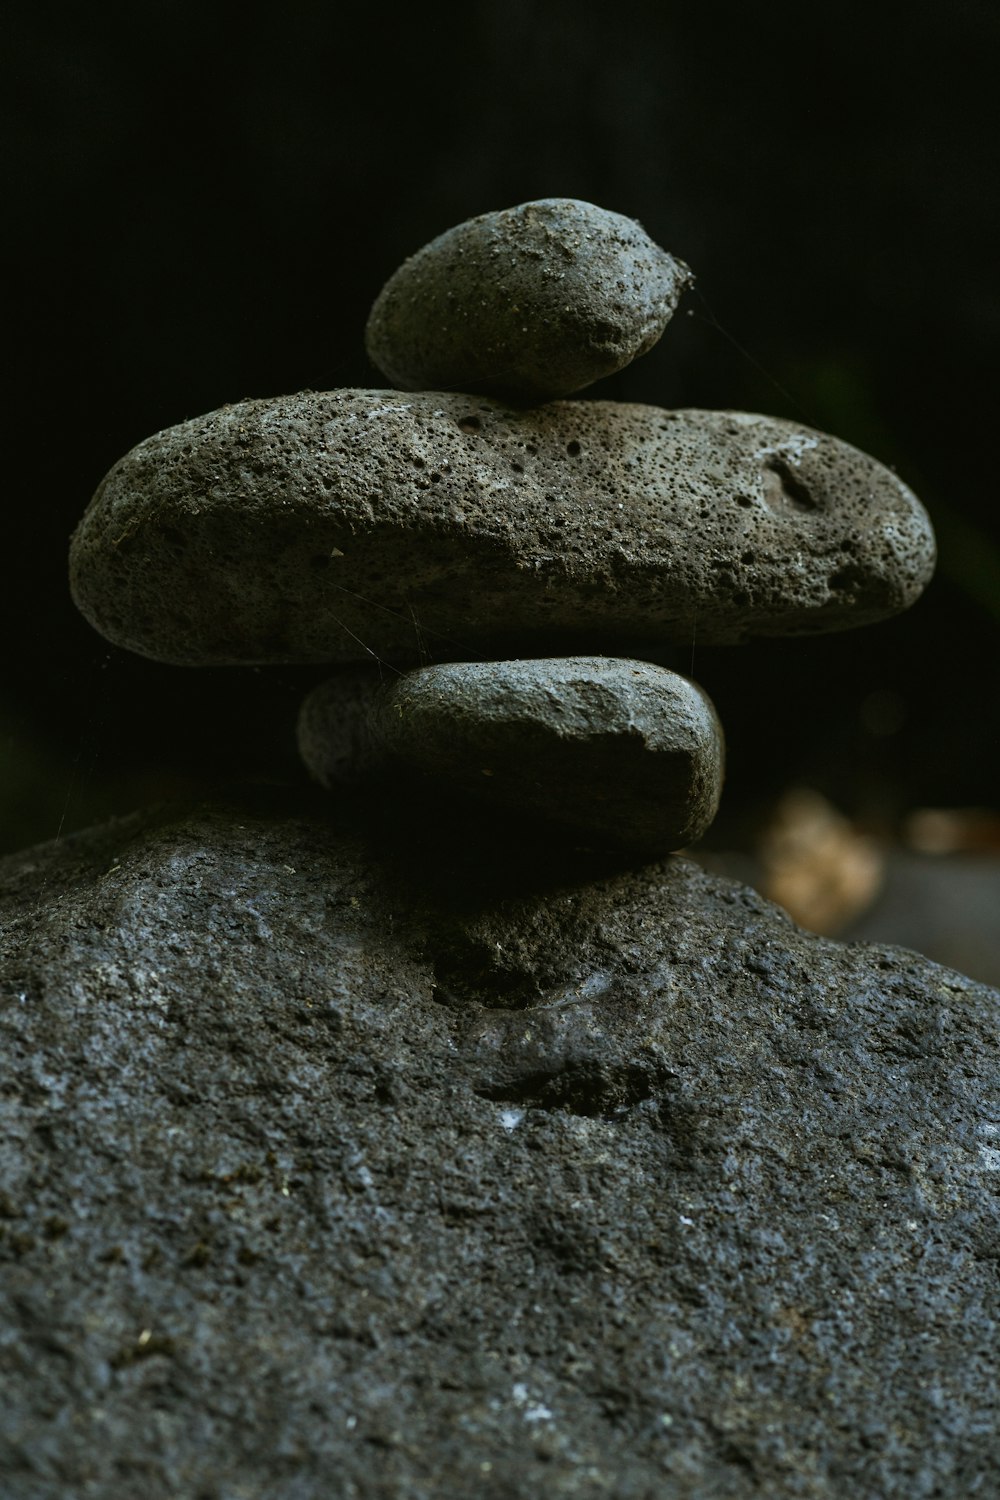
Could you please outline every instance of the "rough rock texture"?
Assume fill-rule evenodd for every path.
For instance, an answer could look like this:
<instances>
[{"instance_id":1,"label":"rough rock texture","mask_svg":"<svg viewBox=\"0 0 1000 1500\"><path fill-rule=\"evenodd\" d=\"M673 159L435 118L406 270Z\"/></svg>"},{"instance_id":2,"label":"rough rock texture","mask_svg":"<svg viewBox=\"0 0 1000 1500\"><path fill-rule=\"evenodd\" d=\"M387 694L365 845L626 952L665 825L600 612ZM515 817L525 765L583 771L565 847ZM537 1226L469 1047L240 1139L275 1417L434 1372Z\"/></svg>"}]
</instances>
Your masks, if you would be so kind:
<instances>
[{"instance_id":1,"label":"rough rock texture","mask_svg":"<svg viewBox=\"0 0 1000 1500\"><path fill-rule=\"evenodd\" d=\"M533 402L567 395L618 370L655 346L692 276L687 266L658 247L636 221L575 199L546 199L479 216L445 232L408 259L387 282L372 308L366 331L367 354L394 385L409 390L443 389L478 390Z\"/></svg>"},{"instance_id":2,"label":"rough rock texture","mask_svg":"<svg viewBox=\"0 0 1000 1500\"><path fill-rule=\"evenodd\" d=\"M299 719L299 746L305 762L319 781L328 786L366 766L404 797L438 795L447 806L460 792L507 809L531 825L548 821L589 842L594 840L655 855L682 847L704 834L717 812L724 771L723 733L713 706L703 690L677 674L646 663L598 657L448 664L420 669L370 687L367 716L370 742L364 745L358 716L363 697L356 672L340 673L309 694Z\"/></svg>"},{"instance_id":3,"label":"rough rock texture","mask_svg":"<svg viewBox=\"0 0 1000 1500\"><path fill-rule=\"evenodd\" d=\"M371 660L377 654L399 666L428 660L600 653L650 659L670 644L735 642L754 635L800 634L849 628L889 616L914 602L934 568L934 539L924 509L895 475L849 445L786 421L738 413L679 411L630 404L569 402L526 412L462 395L344 391L241 403L156 434L126 455L103 481L72 541L70 578L75 600L90 622L113 642L163 661L200 664Z\"/></svg>"},{"instance_id":4,"label":"rough rock texture","mask_svg":"<svg viewBox=\"0 0 1000 1500\"><path fill-rule=\"evenodd\" d=\"M794 1497L994 1495L1000 1488L996 1419L1000 1150L996 994L901 950L845 947L804 934L746 889L708 877L683 860L576 884L541 864L510 871L462 845L393 858L319 821L249 810L123 822L2 862L0 1436L5 1492L24 1500L198 1496L379 1497Z\"/></svg>"}]
</instances>

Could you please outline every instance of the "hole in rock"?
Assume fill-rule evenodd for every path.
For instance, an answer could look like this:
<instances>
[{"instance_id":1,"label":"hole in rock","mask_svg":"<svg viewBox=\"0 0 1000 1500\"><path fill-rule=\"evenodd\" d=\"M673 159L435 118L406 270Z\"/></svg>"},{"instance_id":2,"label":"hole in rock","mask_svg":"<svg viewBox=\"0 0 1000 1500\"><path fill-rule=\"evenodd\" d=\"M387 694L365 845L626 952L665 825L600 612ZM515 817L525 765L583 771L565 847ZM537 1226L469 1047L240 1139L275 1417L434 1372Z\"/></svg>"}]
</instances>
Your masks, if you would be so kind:
<instances>
[{"instance_id":1,"label":"hole in rock","mask_svg":"<svg viewBox=\"0 0 1000 1500\"><path fill-rule=\"evenodd\" d=\"M466 1010L477 1006L492 1009L524 1010L538 1005L543 996L535 976L496 968L487 963L477 963L472 959L465 963L458 961L434 963L433 998L447 1007Z\"/></svg>"},{"instance_id":2,"label":"hole in rock","mask_svg":"<svg viewBox=\"0 0 1000 1500\"><path fill-rule=\"evenodd\" d=\"M808 488L783 459L773 456L765 466L764 479L764 498L771 505L789 505L798 511L814 511L819 509Z\"/></svg>"},{"instance_id":3,"label":"hole in rock","mask_svg":"<svg viewBox=\"0 0 1000 1500\"><path fill-rule=\"evenodd\" d=\"M579 442L574 440L570 442L566 445L566 451L569 456L574 457L578 456L581 451L581 446Z\"/></svg>"},{"instance_id":4,"label":"hole in rock","mask_svg":"<svg viewBox=\"0 0 1000 1500\"><path fill-rule=\"evenodd\" d=\"M856 566L849 564L841 568L830 576L828 580L828 586L831 592L855 592L863 589L865 581L863 572Z\"/></svg>"},{"instance_id":5,"label":"hole in rock","mask_svg":"<svg viewBox=\"0 0 1000 1500\"><path fill-rule=\"evenodd\" d=\"M481 422L478 417L470 415L459 420L458 424L461 430L470 433L478 432L481 428Z\"/></svg>"},{"instance_id":6,"label":"hole in rock","mask_svg":"<svg viewBox=\"0 0 1000 1500\"><path fill-rule=\"evenodd\" d=\"M565 1112L588 1117L617 1118L667 1086L672 1076L666 1067L653 1061L632 1059L623 1061L582 1059L555 1070L537 1070L499 1084L479 1087L475 1091L479 1097L498 1103Z\"/></svg>"},{"instance_id":7,"label":"hole in rock","mask_svg":"<svg viewBox=\"0 0 1000 1500\"><path fill-rule=\"evenodd\" d=\"M498 962L491 951L474 944L465 949L454 950L434 961L433 997L442 1005L467 1011L481 1009L521 1011L531 1009L554 1010L603 997L613 989L613 982L607 974L597 971L554 983L533 970Z\"/></svg>"}]
</instances>

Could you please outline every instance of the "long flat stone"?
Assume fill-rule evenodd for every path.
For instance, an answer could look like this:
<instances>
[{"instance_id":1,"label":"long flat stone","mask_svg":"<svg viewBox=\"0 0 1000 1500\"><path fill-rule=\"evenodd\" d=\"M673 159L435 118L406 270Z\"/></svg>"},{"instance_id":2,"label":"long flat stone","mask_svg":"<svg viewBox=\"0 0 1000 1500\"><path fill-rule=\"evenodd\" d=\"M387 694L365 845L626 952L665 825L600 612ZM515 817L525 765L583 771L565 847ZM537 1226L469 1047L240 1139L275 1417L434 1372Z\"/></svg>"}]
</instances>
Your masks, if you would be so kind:
<instances>
[{"instance_id":1,"label":"long flat stone","mask_svg":"<svg viewBox=\"0 0 1000 1500\"><path fill-rule=\"evenodd\" d=\"M365 335L368 355L393 384L407 390L445 389L476 390L534 402L567 395L626 365L655 345L692 278L688 267L655 244L636 221L576 199L544 199L480 216L446 231L407 260L389 279L372 308Z\"/></svg>"},{"instance_id":2,"label":"long flat stone","mask_svg":"<svg viewBox=\"0 0 1000 1500\"><path fill-rule=\"evenodd\" d=\"M673 672L643 662L598 657L450 664L425 667L382 683L349 670L320 685L305 702L299 724L299 745L315 778L330 786L353 779L364 769L406 798L434 796L454 816L465 797L510 812L514 826L557 827L561 837L630 849L651 857L686 846L703 835L715 816L722 788L724 757L722 729L708 696L695 684Z\"/></svg>"},{"instance_id":3,"label":"long flat stone","mask_svg":"<svg viewBox=\"0 0 1000 1500\"><path fill-rule=\"evenodd\" d=\"M648 659L669 645L733 643L755 636L819 633L866 624L903 610L920 594L934 567L934 540L928 517L914 495L891 471L847 444L789 421L755 415L598 402L559 402L528 411L461 394L342 390L242 402L157 433L126 454L102 482L72 541L70 564L72 594L87 619L112 642L159 660L184 664L344 662L382 657L399 666L435 660L597 653Z\"/></svg>"}]
</instances>

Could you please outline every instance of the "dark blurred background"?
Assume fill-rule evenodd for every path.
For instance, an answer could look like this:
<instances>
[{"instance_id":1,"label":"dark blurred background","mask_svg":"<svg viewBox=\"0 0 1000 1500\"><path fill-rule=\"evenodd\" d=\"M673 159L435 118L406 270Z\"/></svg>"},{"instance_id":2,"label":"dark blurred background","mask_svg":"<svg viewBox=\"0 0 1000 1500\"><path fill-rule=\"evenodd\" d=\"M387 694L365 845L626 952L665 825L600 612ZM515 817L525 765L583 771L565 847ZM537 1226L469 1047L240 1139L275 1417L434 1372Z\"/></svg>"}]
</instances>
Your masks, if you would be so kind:
<instances>
[{"instance_id":1,"label":"dark blurred background","mask_svg":"<svg viewBox=\"0 0 1000 1500\"><path fill-rule=\"evenodd\" d=\"M39 2L8 20L13 67L4 99L7 164L8 489L3 600L8 646L0 703L0 848L14 849L226 773L296 777L294 714L316 670L187 670L155 665L107 646L74 614L64 577L68 538L98 480L124 451L155 430L242 397L383 382L363 355L362 332L371 300L399 261L441 230L474 214L541 196L578 196L639 219L655 239L690 263L699 281L654 353L587 394L673 406L735 407L789 416L842 436L896 468L929 507L942 547L938 576L920 604L898 620L851 634L695 652L693 673L715 698L729 737L729 788L715 838L735 845L783 788L814 787L855 823L891 838L916 808L998 808L1000 535L996 489L1000 137L1000 9L991 0L830 6L512 1L455 5L287 4L281 8L170 0L71 8Z\"/></svg>"}]
</instances>

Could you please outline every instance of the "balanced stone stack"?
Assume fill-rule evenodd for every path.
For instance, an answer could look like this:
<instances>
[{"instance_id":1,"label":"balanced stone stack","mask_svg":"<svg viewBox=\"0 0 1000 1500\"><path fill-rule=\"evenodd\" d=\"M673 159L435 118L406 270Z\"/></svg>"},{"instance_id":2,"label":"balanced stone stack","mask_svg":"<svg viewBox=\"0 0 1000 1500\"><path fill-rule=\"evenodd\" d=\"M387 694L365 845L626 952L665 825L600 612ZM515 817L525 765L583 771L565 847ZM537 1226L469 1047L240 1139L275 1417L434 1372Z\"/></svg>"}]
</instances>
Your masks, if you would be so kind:
<instances>
[{"instance_id":1,"label":"balanced stone stack","mask_svg":"<svg viewBox=\"0 0 1000 1500\"><path fill-rule=\"evenodd\" d=\"M20 1498L296 1495L296 1500L668 1496L793 1500L1000 1493L996 1423L1000 1121L996 993L897 949L840 945L800 930L755 893L660 852L695 838L713 814L722 772L721 733L705 694L661 665L670 647L845 628L904 608L929 576L934 544L922 509L895 476L837 440L765 417L561 399L651 346L689 276L627 220L563 200L478 219L427 247L392 278L371 314L369 349L396 389L248 401L150 438L104 481L72 544L73 592L88 618L115 642L169 663L327 663L333 675L303 706L299 736L308 766L341 797L240 789L211 807L152 809L0 862L0 1489ZM437 803L427 839L401 837L402 813ZM472 836L464 819L474 796L487 810Z\"/></svg>"},{"instance_id":2,"label":"balanced stone stack","mask_svg":"<svg viewBox=\"0 0 1000 1500\"><path fill-rule=\"evenodd\" d=\"M324 784L364 781L463 804L470 796L513 815L513 823L561 827L564 837L653 857L698 839L716 814L723 774L723 738L713 706L699 686L652 662L674 646L838 630L884 618L911 604L931 577L933 532L920 503L894 474L851 446L795 423L751 414L562 399L652 348L692 276L632 221L579 201L552 199L478 217L442 235L401 266L376 299L367 328L367 351L397 390L344 390L242 402L152 436L124 457L103 481L71 543L71 581L77 606L109 640L158 660L181 664L331 663L341 669L307 699L298 741L309 770Z\"/></svg>"}]
</instances>

